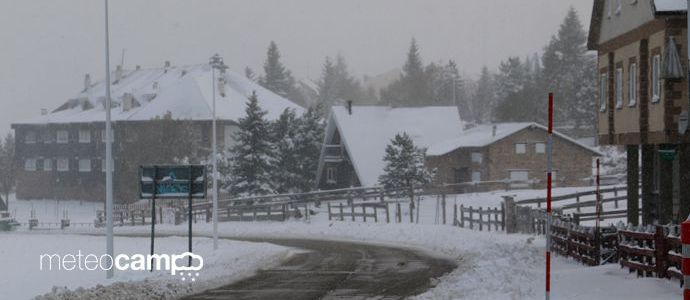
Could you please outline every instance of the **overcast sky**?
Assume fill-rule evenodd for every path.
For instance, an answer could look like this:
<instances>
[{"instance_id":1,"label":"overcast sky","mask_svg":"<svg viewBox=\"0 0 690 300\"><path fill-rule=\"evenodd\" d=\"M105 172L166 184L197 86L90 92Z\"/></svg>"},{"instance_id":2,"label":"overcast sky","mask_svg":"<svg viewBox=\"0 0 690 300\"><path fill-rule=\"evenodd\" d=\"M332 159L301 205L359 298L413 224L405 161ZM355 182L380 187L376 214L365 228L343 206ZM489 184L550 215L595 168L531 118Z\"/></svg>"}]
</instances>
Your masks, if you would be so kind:
<instances>
[{"instance_id":1,"label":"overcast sky","mask_svg":"<svg viewBox=\"0 0 690 300\"><path fill-rule=\"evenodd\" d=\"M220 53L233 71L242 72L246 65L260 72L268 42L275 39L283 56L284 63L299 78L317 79L324 57L343 53L353 73L375 75L402 66L411 37L417 38L425 62L452 59L457 61L463 73L476 75L484 64L494 69L499 61L510 55L528 55L540 50L555 32L570 6L576 7L584 25L588 28L593 0L289 0L258 0L244 1L208 0L110 0L111 62L113 66L120 63L125 48L124 68L162 66L167 59L174 65L205 63L214 52ZM53 109L81 90L85 72L98 79L103 78L104 67L103 0L0 0L0 134L7 134L10 123L39 114L41 108Z\"/></svg>"}]
</instances>

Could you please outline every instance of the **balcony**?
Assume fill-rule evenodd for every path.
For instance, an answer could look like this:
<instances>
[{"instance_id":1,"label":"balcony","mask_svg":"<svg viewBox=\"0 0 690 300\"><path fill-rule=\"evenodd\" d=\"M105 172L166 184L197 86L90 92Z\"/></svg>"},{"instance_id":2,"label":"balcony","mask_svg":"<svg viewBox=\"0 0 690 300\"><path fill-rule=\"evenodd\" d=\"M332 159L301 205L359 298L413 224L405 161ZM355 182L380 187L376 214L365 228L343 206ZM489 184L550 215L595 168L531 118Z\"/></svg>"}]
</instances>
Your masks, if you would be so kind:
<instances>
[{"instance_id":1,"label":"balcony","mask_svg":"<svg viewBox=\"0 0 690 300\"><path fill-rule=\"evenodd\" d=\"M344 158L344 149L343 145L325 145L324 160L324 161L329 162L339 162L343 160Z\"/></svg>"}]
</instances>

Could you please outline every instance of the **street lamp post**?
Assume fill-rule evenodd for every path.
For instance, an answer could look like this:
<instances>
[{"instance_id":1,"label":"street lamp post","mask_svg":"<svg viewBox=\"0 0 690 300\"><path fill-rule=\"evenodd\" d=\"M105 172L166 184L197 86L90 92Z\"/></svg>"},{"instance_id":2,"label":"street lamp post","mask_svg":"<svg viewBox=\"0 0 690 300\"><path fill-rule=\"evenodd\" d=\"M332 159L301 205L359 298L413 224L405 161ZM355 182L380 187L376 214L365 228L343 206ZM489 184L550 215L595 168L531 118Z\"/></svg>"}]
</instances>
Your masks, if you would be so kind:
<instances>
[{"instance_id":1,"label":"street lamp post","mask_svg":"<svg viewBox=\"0 0 690 300\"><path fill-rule=\"evenodd\" d=\"M106 123L105 127L106 147L106 212L106 251L110 258L114 257L113 234L113 201L112 154L111 110L111 92L110 88L111 84L110 80L109 49L109 37L108 0L105 0L105 67L106 97L105 101ZM107 278L112 278L114 274L114 267L112 267L107 270Z\"/></svg>"},{"instance_id":2,"label":"street lamp post","mask_svg":"<svg viewBox=\"0 0 690 300\"><path fill-rule=\"evenodd\" d=\"M218 176L217 167L217 126L216 121L217 117L216 112L216 83L215 70L217 69L223 72L227 67L223 62L222 56L215 54L210 58L209 63L211 67L212 79L212 196L213 206L212 210L213 230L213 246L215 251L218 247L218 193L217 180Z\"/></svg>"}]
</instances>

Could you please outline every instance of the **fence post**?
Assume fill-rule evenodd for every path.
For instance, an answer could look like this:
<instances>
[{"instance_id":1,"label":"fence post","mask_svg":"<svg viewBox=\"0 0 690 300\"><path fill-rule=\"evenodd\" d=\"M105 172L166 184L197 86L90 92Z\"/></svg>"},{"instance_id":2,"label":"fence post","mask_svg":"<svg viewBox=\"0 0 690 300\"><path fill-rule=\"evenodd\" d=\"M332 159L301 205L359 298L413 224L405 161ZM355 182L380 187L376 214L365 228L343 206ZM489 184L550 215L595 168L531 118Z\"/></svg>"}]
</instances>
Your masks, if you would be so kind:
<instances>
[{"instance_id":1,"label":"fence post","mask_svg":"<svg viewBox=\"0 0 690 300\"><path fill-rule=\"evenodd\" d=\"M683 300L690 300L690 218L681 223L681 231L682 253L682 259L681 266L683 277Z\"/></svg>"},{"instance_id":2,"label":"fence post","mask_svg":"<svg viewBox=\"0 0 690 300\"><path fill-rule=\"evenodd\" d=\"M415 210L414 203L414 199L412 199L412 201L410 203L410 213L409 211L410 219L410 223L414 223L414 208Z\"/></svg>"},{"instance_id":3,"label":"fence post","mask_svg":"<svg viewBox=\"0 0 690 300\"><path fill-rule=\"evenodd\" d=\"M505 228L506 233L510 234L511 233L517 233L517 223L516 208L513 196L503 196L504 200L503 207L504 211L503 212L504 219L503 221Z\"/></svg>"},{"instance_id":4,"label":"fence post","mask_svg":"<svg viewBox=\"0 0 690 300\"><path fill-rule=\"evenodd\" d=\"M494 211L495 231L498 231L499 229L499 213L498 208L494 208Z\"/></svg>"},{"instance_id":5,"label":"fence post","mask_svg":"<svg viewBox=\"0 0 690 300\"><path fill-rule=\"evenodd\" d=\"M340 201L339 205L340 221L344 221L343 207L343 203L341 202Z\"/></svg>"},{"instance_id":6,"label":"fence post","mask_svg":"<svg viewBox=\"0 0 690 300\"><path fill-rule=\"evenodd\" d=\"M330 221L332 220L331 211L331 206L330 202L327 203L328 213L328 220Z\"/></svg>"},{"instance_id":7,"label":"fence post","mask_svg":"<svg viewBox=\"0 0 690 300\"><path fill-rule=\"evenodd\" d=\"M389 208L389 204L387 203L385 203L386 220L386 223L390 223Z\"/></svg>"},{"instance_id":8,"label":"fence post","mask_svg":"<svg viewBox=\"0 0 690 300\"><path fill-rule=\"evenodd\" d=\"M454 222L458 222L460 223L458 225L462 228L464 228L464 219L463 206L461 203L460 208L460 220L458 221L457 214L457 209L458 211L457 204L454 204Z\"/></svg>"},{"instance_id":9,"label":"fence post","mask_svg":"<svg viewBox=\"0 0 690 300\"><path fill-rule=\"evenodd\" d=\"M444 192L442 195L442 221L445 226L446 223L446 195Z\"/></svg>"},{"instance_id":10,"label":"fence post","mask_svg":"<svg viewBox=\"0 0 690 300\"><path fill-rule=\"evenodd\" d=\"M376 224L378 222L377 211L377 206L374 205L373 207L374 213L374 220Z\"/></svg>"},{"instance_id":11,"label":"fence post","mask_svg":"<svg viewBox=\"0 0 690 300\"><path fill-rule=\"evenodd\" d=\"M618 203L618 198L617 200L618 192L618 188L616 187L614 187L614 206L617 210L618 206L619 208Z\"/></svg>"},{"instance_id":12,"label":"fence post","mask_svg":"<svg viewBox=\"0 0 690 300\"><path fill-rule=\"evenodd\" d=\"M579 205L580 201L580 195L578 192L576 195L576 203L577 205L576 210L579 214L581 211L581 209Z\"/></svg>"},{"instance_id":13,"label":"fence post","mask_svg":"<svg viewBox=\"0 0 690 300\"><path fill-rule=\"evenodd\" d=\"M284 205L283 203L282 208L283 214L282 212L283 217L283 221L285 221L287 218L287 207L285 203Z\"/></svg>"},{"instance_id":14,"label":"fence post","mask_svg":"<svg viewBox=\"0 0 690 300\"><path fill-rule=\"evenodd\" d=\"M366 205L362 204L362 209L363 221L366 222Z\"/></svg>"},{"instance_id":15,"label":"fence post","mask_svg":"<svg viewBox=\"0 0 690 300\"><path fill-rule=\"evenodd\" d=\"M397 211L396 212L397 222L399 223L403 222L400 220L402 219L401 214L401 205L398 201L396 204Z\"/></svg>"},{"instance_id":16,"label":"fence post","mask_svg":"<svg viewBox=\"0 0 690 300\"><path fill-rule=\"evenodd\" d=\"M658 224L655 229L654 242L655 250L656 272L658 278L666 278L667 262L667 251L665 245L665 237L664 228Z\"/></svg>"},{"instance_id":17,"label":"fence post","mask_svg":"<svg viewBox=\"0 0 690 300\"><path fill-rule=\"evenodd\" d=\"M473 209L471 205L469 208L469 225L470 223L469 228L472 229L473 229Z\"/></svg>"},{"instance_id":18,"label":"fence post","mask_svg":"<svg viewBox=\"0 0 690 300\"><path fill-rule=\"evenodd\" d=\"M355 209L354 202L352 202L351 204L350 202L351 208L351 218L354 223L355 219Z\"/></svg>"}]
</instances>

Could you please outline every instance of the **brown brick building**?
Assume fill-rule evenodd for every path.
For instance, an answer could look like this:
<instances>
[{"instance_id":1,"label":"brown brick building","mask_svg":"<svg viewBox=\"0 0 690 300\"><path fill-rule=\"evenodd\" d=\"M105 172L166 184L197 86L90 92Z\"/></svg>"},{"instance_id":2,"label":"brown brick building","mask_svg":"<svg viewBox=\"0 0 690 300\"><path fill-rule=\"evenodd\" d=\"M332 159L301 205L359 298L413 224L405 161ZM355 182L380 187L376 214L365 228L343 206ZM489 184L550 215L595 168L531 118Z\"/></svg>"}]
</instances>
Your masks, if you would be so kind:
<instances>
[{"instance_id":1,"label":"brown brick building","mask_svg":"<svg viewBox=\"0 0 690 300\"><path fill-rule=\"evenodd\" d=\"M452 184L456 183L481 182L480 189L511 188L536 188L545 186L546 170L546 149L547 131L544 126L534 123L500 123L481 125L463 131L460 137L434 144L427 149L427 167L436 172L436 179L439 184ZM556 132L553 141L553 180L556 186L576 186L590 183L587 179L591 177L593 156L601 155L600 153L566 136ZM478 189L474 187L457 186L457 191Z\"/></svg>"},{"instance_id":2,"label":"brown brick building","mask_svg":"<svg viewBox=\"0 0 690 300\"><path fill-rule=\"evenodd\" d=\"M688 106L687 79L687 45L686 0L619 1L615 0L595 0L588 39L588 48L598 52L599 83L598 132L600 145L623 145L627 148L628 207L637 207L642 199L642 222L648 224L656 222L663 223L684 219L690 212L690 185L686 184L690 178L690 139L686 130ZM629 222L638 223L638 211L629 209ZM641 181L641 196L639 191Z\"/></svg>"}]
</instances>

